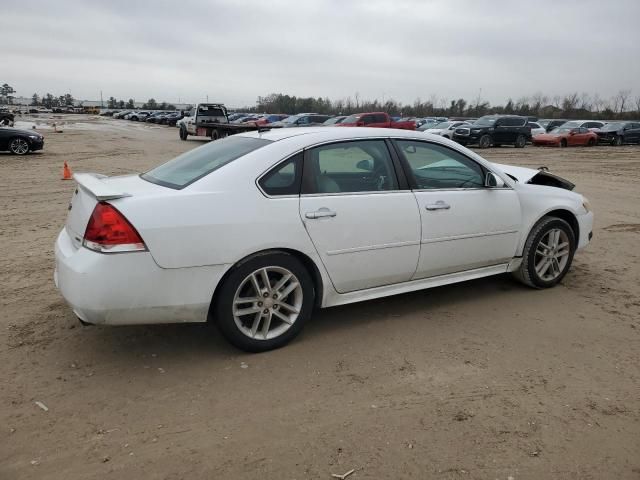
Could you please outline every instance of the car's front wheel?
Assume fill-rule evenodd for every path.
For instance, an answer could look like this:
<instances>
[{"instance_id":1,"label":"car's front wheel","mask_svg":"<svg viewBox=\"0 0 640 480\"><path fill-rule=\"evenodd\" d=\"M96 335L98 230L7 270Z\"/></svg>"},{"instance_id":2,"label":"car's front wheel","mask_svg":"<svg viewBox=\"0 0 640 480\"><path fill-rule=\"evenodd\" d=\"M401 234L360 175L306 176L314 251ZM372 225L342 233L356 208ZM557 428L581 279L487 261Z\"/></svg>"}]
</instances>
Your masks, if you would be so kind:
<instances>
[{"instance_id":1,"label":"car's front wheel","mask_svg":"<svg viewBox=\"0 0 640 480\"><path fill-rule=\"evenodd\" d=\"M30 150L30 146L28 142L24 138L16 137L10 141L9 146L9 151L16 155L23 155L27 154Z\"/></svg>"},{"instance_id":2,"label":"car's front wheel","mask_svg":"<svg viewBox=\"0 0 640 480\"><path fill-rule=\"evenodd\" d=\"M182 141L186 141L188 137L188 133L185 127L181 125L180 129L179 136Z\"/></svg>"},{"instance_id":3,"label":"car's front wheel","mask_svg":"<svg viewBox=\"0 0 640 480\"><path fill-rule=\"evenodd\" d=\"M617 135L614 140L613 142L614 146L619 146L623 145L624 141L624 140L623 136L619 135Z\"/></svg>"},{"instance_id":4,"label":"car's front wheel","mask_svg":"<svg viewBox=\"0 0 640 480\"><path fill-rule=\"evenodd\" d=\"M287 252L273 252L254 255L239 263L227 277L217 293L214 313L217 326L228 341L240 349L251 352L267 351L284 346L298 334L311 315L314 303L314 286L310 274L297 258Z\"/></svg>"},{"instance_id":5,"label":"car's front wheel","mask_svg":"<svg viewBox=\"0 0 640 480\"><path fill-rule=\"evenodd\" d=\"M478 144L479 148L483 149L488 148L491 146L492 140L489 134L484 134L479 140Z\"/></svg>"},{"instance_id":6,"label":"car's front wheel","mask_svg":"<svg viewBox=\"0 0 640 480\"><path fill-rule=\"evenodd\" d=\"M534 288L548 288L554 286L561 281L570 268L576 247L576 237L571 227L565 220L551 216L545 216L534 226L528 237L523 250L522 262L518 270L513 273L520 281Z\"/></svg>"},{"instance_id":7,"label":"car's front wheel","mask_svg":"<svg viewBox=\"0 0 640 480\"><path fill-rule=\"evenodd\" d=\"M518 135L514 144L515 148L524 148L526 144L526 137L523 135Z\"/></svg>"}]
</instances>

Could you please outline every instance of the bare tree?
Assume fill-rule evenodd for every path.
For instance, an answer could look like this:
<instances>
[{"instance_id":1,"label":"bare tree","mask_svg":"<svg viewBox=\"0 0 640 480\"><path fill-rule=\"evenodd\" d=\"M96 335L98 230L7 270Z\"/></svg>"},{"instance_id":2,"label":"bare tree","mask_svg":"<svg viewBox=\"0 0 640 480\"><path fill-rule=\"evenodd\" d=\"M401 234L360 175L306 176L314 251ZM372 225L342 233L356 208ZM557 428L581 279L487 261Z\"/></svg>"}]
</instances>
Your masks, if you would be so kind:
<instances>
[{"instance_id":1,"label":"bare tree","mask_svg":"<svg viewBox=\"0 0 640 480\"><path fill-rule=\"evenodd\" d=\"M631 90L627 89L623 89L625 90L620 90L614 98L614 103L617 107L616 110L620 113L624 112L627 103L629 99L631 94Z\"/></svg>"},{"instance_id":2,"label":"bare tree","mask_svg":"<svg viewBox=\"0 0 640 480\"><path fill-rule=\"evenodd\" d=\"M636 96L635 99L636 111L640 116L640 95Z\"/></svg>"},{"instance_id":3,"label":"bare tree","mask_svg":"<svg viewBox=\"0 0 640 480\"><path fill-rule=\"evenodd\" d=\"M554 95L552 100L553 102L553 106L558 109L560 108L562 100L562 97L559 95Z\"/></svg>"},{"instance_id":4,"label":"bare tree","mask_svg":"<svg viewBox=\"0 0 640 480\"><path fill-rule=\"evenodd\" d=\"M603 110L604 102L604 101L597 92L593 95L592 102L593 108L597 114Z\"/></svg>"},{"instance_id":5,"label":"bare tree","mask_svg":"<svg viewBox=\"0 0 640 480\"><path fill-rule=\"evenodd\" d=\"M573 92L575 93L565 95L565 96L562 101L562 107L565 112L567 111L571 111L575 110L578 104L578 99L579 97L577 92Z\"/></svg>"},{"instance_id":6,"label":"bare tree","mask_svg":"<svg viewBox=\"0 0 640 480\"><path fill-rule=\"evenodd\" d=\"M580 97L579 104L579 108L583 110L591 111L592 107L592 102L590 97L588 93L584 92L583 92Z\"/></svg>"}]
</instances>

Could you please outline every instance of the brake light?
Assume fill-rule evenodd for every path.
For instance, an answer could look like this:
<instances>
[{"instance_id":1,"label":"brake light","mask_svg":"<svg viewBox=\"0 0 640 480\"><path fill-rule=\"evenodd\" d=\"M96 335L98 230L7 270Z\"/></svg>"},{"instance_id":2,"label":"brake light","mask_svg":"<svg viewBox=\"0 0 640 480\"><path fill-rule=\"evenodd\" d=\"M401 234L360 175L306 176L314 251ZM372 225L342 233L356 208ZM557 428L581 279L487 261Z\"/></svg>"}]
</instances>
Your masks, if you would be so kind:
<instances>
[{"instance_id":1,"label":"brake light","mask_svg":"<svg viewBox=\"0 0 640 480\"><path fill-rule=\"evenodd\" d=\"M86 248L103 253L112 253L142 251L147 250L145 244L137 231L122 214L113 205L103 202L99 202L95 207L90 218L84 235L83 244Z\"/></svg>"}]
</instances>

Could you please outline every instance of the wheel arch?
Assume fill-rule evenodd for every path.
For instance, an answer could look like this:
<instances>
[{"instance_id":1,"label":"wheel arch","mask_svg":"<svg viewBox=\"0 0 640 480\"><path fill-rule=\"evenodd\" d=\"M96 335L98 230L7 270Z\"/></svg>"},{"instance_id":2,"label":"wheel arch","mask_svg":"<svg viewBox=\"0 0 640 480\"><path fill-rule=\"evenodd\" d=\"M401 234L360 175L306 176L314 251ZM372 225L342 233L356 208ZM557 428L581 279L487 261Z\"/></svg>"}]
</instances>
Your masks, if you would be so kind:
<instances>
[{"instance_id":1,"label":"wheel arch","mask_svg":"<svg viewBox=\"0 0 640 480\"><path fill-rule=\"evenodd\" d=\"M231 266L221 277L214 290L208 312L207 319L210 322L213 318L213 314L222 286L229 276L237 267L250 260L258 256L276 253L286 253L291 255L298 259L308 271L312 279L315 293L314 304L315 308L321 306L324 293L324 285L322 275L316 263L309 256L298 250L287 248L272 248L255 252L242 258Z\"/></svg>"}]
</instances>

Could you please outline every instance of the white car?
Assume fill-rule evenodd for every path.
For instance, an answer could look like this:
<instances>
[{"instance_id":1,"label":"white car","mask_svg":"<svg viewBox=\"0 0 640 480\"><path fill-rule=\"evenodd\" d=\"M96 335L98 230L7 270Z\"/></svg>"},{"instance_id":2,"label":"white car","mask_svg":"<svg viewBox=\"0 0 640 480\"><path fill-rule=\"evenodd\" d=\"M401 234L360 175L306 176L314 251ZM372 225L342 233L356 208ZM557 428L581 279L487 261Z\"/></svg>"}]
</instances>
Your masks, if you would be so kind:
<instances>
[{"instance_id":1,"label":"white car","mask_svg":"<svg viewBox=\"0 0 640 480\"><path fill-rule=\"evenodd\" d=\"M423 130L426 133L437 135L450 139L452 139L453 133L456 128L462 126L467 126L472 124L470 122L462 121L444 121L446 122L441 122L430 128Z\"/></svg>"},{"instance_id":2,"label":"white car","mask_svg":"<svg viewBox=\"0 0 640 480\"><path fill-rule=\"evenodd\" d=\"M464 147L441 137L410 131L372 128L341 128L319 127L245 133L208 143L140 175L108 177L91 173L78 174L66 224L56 240L55 284L81 321L96 324L135 324L214 321L229 341L246 351L260 351L280 347L297 335L316 307L329 307L509 272L534 288L555 286L569 270L575 251L589 244L594 216L585 197L571 191L573 184L544 171L493 164Z\"/></svg>"},{"instance_id":3,"label":"white car","mask_svg":"<svg viewBox=\"0 0 640 480\"><path fill-rule=\"evenodd\" d=\"M600 121L586 120L575 120L573 121L568 121L560 126L563 128L586 128L592 131L596 132L606 124ZM559 126L555 128L560 128Z\"/></svg>"},{"instance_id":4,"label":"white car","mask_svg":"<svg viewBox=\"0 0 640 480\"><path fill-rule=\"evenodd\" d=\"M528 124L527 124L531 129L531 136L533 137L540 134L547 134L546 129L542 127L539 123L535 122L528 122Z\"/></svg>"}]
</instances>

